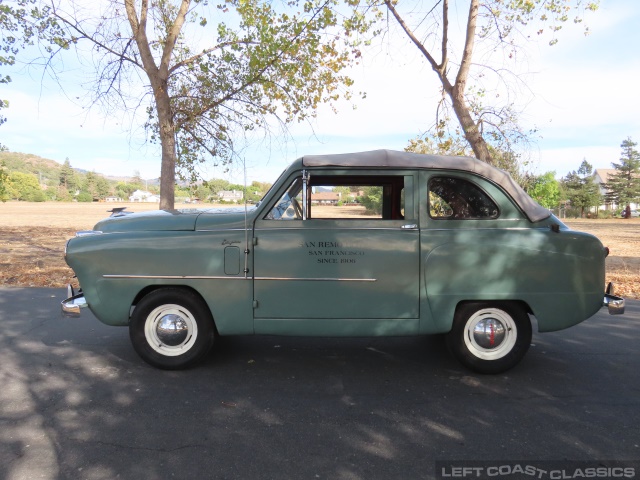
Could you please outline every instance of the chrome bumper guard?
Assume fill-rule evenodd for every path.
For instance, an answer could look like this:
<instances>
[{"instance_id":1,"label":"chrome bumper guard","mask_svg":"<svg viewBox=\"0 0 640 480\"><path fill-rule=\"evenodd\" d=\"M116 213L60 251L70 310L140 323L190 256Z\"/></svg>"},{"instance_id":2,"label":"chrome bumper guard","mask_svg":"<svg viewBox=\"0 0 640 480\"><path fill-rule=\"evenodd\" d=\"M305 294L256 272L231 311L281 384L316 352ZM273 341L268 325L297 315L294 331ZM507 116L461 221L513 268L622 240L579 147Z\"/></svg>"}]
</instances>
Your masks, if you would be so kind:
<instances>
[{"instance_id":1,"label":"chrome bumper guard","mask_svg":"<svg viewBox=\"0 0 640 480\"><path fill-rule=\"evenodd\" d=\"M69 297L61 302L61 309L62 315L66 317L75 318L79 317L81 312L81 308L87 308L87 303L82 292L75 294L71 285L67 285L67 293Z\"/></svg>"},{"instance_id":2,"label":"chrome bumper guard","mask_svg":"<svg viewBox=\"0 0 640 480\"><path fill-rule=\"evenodd\" d=\"M625 301L623 298L613 295L605 293L604 298L603 305L608 307L609 314L614 315L623 314L625 310Z\"/></svg>"},{"instance_id":3,"label":"chrome bumper guard","mask_svg":"<svg viewBox=\"0 0 640 480\"><path fill-rule=\"evenodd\" d=\"M604 295L603 306L608 307L609 314L614 315L623 314L625 310L625 302L624 298L616 296L613 293L614 288L612 283L609 283L607 287L606 291Z\"/></svg>"}]
</instances>

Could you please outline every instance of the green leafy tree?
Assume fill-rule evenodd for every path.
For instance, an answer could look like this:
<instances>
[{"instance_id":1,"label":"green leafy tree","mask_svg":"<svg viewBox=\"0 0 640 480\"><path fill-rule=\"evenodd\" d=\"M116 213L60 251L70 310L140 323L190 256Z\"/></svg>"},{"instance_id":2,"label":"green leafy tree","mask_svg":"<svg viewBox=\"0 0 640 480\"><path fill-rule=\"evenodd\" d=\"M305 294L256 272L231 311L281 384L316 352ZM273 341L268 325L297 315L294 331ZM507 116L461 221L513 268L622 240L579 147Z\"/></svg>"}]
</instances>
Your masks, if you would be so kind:
<instances>
[{"instance_id":1,"label":"green leafy tree","mask_svg":"<svg viewBox=\"0 0 640 480\"><path fill-rule=\"evenodd\" d=\"M134 174L131 180L132 183L142 185L145 183L141 176L140 171L135 169Z\"/></svg>"},{"instance_id":2,"label":"green leafy tree","mask_svg":"<svg viewBox=\"0 0 640 480\"><path fill-rule=\"evenodd\" d=\"M429 134L409 140L409 145L405 147L405 151L423 154L463 156L473 156L474 154L467 141L458 131L453 135L449 135L442 131L435 134ZM525 189L529 189L530 176L524 170L525 165L521 162L518 154L511 150L502 150L489 144L488 148L492 157L492 164L508 173Z\"/></svg>"},{"instance_id":3,"label":"green leafy tree","mask_svg":"<svg viewBox=\"0 0 640 480\"><path fill-rule=\"evenodd\" d=\"M108 112L116 108L135 108L144 104L149 118L146 124L152 140L161 145L161 208L173 208L176 172L195 179L197 164L212 159L221 163L230 162L234 155L234 140L256 130L270 130L274 124L285 124L313 116L321 103L333 104L339 97L348 96L352 81L340 72L352 64L359 54L347 36L367 26L359 15L345 18L335 10L339 0L292 0L282 4L282 11L276 11L276 3L257 0L224 0L215 7L206 1L188 0L110 0L105 15L89 13L84 1L71 0L53 11L54 20L65 28L65 35L50 35L49 40L66 48L73 46L84 56L86 45L91 49L96 75L91 87L93 104L102 104ZM342 30L338 22L344 22L346 29Z\"/></svg>"},{"instance_id":4,"label":"green leafy tree","mask_svg":"<svg viewBox=\"0 0 640 480\"><path fill-rule=\"evenodd\" d=\"M139 189L143 189L141 184L133 183L118 182L115 187L115 191L117 196L123 199L127 200L131 196L133 192Z\"/></svg>"},{"instance_id":5,"label":"green leafy tree","mask_svg":"<svg viewBox=\"0 0 640 480\"><path fill-rule=\"evenodd\" d=\"M5 202L10 198L9 193L10 177L8 172L4 160L0 165L0 201Z\"/></svg>"},{"instance_id":6,"label":"green leafy tree","mask_svg":"<svg viewBox=\"0 0 640 480\"><path fill-rule=\"evenodd\" d=\"M11 198L18 200L34 202L41 202L47 200L40 186L38 178L34 175L20 172L11 172L9 175L10 184L9 189L9 194Z\"/></svg>"},{"instance_id":7,"label":"green leafy tree","mask_svg":"<svg viewBox=\"0 0 640 480\"><path fill-rule=\"evenodd\" d=\"M113 190L111 185L107 179L102 176L98 176L96 183L96 192L99 199L104 199L111 194Z\"/></svg>"},{"instance_id":8,"label":"green leafy tree","mask_svg":"<svg viewBox=\"0 0 640 480\"><path fill-rule=\"evenodd\" d=\"M67 188L66 189L63 185L59 185L55 191L55 198L51 198L59 201L64 202L68 201L72 201L74 197L72 195Z\"/></svg>"},{"instance_id":9,"label":"green leafy tree","mask_svg":"<svg viewBox=\"0 0 640 480\"><path fill-rule=\"evenodd\" d=\"M212 193L211 189L207 185L203 183L204 184L199 184L195 185L192 189L192 197L200 199L202 201L207 201L211 197Z\"/></svg>"},{"instance_id":10,"label":"green leafy tree","mask_svg":"<svg viewBox=\"0 0 640 480\"><path fill-rule=\"evenodd\" d=\"M84 177L84 181L82 183L82 192L87 193L93 198L97 198L97 192L96 183L98 177L96 173L92 172L87 172Z\"/></svg>"},{"instance_id":11,"label":"green leafy tree","mask_svg":"<svg viewBox=\"0 0 640 480\"><path fill-rule=\"evenodd\" d=\"M640 152L636 149L637 145L630 137L623 141L621 145L622 150L619 164L612 161L612 165L617 171L611 175L605 185L607 192L607 200L612 201L621 206L628 206L632 203L640 201Z\"/></svg>"},{"instance_id":12,"label":"green leafy tree","mask_svg":"<svg viewBox=\"0 0 640 480\"><path fill-rule=\"evenodd\" d=\"M555 177L555 172L548 172L540 176L534 178L528 191L529 195L545 208L552 209L558 206L560 198L560 186Z\"/></svg>"},{"instance_id":13,"label":"green leafy tree","mask_svg":"<svg viewBox=\"0 0 640 480\"><path fill-rule=\"evenodd\" d=\"M599 187L596 183L592 174L593 170L592 165L588 163L586 159L584 159L578 171L573 171L566 176L562 181L565 193L572 207L580 210L580 216L584 217L585 211L592 207L600 205L602 198Z\"/></svg>"},{"instance_id":14,"label":"green leafy tree","mask_svg":"<svg viewBox=\"0 0 640 480\"><path fill-rule=\"evenodd\" d=\"M221 191L228 190L230 189L230 182L226 180L222 179L215 179L215 178L208 181L207 180L207 184L210 189L212 194L216 194Z\"/></svg>"},{"instance_id":15,"label":"green leafy tree","mask_svg":"<svg viewBox=\"0 0 640 480\"><path fill-rule=\"evenodd\" d=\"M575 23L582 22L585 12L597 10L598 2L589 0L468 0L457 2L443 0L425 5L394 0L362 0L356 5L385 23L380 29L386 29L392 18L429 64L439 80L442 90L442 99L437 110L434 126L430 132L436 139L438 148L456 148L456 145L443 146L447 138L463 136L477 158L491 164L498 163L489 146L494 146L496 152L511 152L517 144L527 143L534 131L528 131L519 125L517 109L512 102L502 100L511 96L485 90L483 86L495 82L511 88L519 75L512 75L520 59L519 45L529 40L532 33L542 34L546 27L551 33L550 45L558 41L556 34L572 17ZM460 26L465 39L459 44L454 29ZM451 118L455 117L457 126L451 127ZM454 130L452 136L446 133Z\"/></svg>"},{"instance_id":16,"label":"green leafy tree","mask_svg":"<svg viewBox=\"0 0 640 480\"><path fill-rule=\"evenodd\" d=\"M92 202L94 199L92 194L86 191L81 191L77 196L76 198L78 202L86 202L84 203Z\"/></svg>"},{"instance_id":17,"label":"green leafy tree","mask_svg":"<svg viewBox=\"0 0 640 480\"><path fill-rule=\"evenodd\" d=\"M358 201L365 207L368 213L378 215L382 213L383 191L383 187L373 186L371 187L363 187L363 195L358 197Z\"/></svg>"},{"instance_id":18,"label":"green leafy tree","mask_svg":"<svg viewBox=\"0 0 640 480\"><path fill-rule=\"evenodd\" d=\"M66 158L65 161L60 170L59 185L61 185L68 190L75 190L77 184L75 176L75 172L71 166L69 158Z\"/></svg>"}]
</instances>

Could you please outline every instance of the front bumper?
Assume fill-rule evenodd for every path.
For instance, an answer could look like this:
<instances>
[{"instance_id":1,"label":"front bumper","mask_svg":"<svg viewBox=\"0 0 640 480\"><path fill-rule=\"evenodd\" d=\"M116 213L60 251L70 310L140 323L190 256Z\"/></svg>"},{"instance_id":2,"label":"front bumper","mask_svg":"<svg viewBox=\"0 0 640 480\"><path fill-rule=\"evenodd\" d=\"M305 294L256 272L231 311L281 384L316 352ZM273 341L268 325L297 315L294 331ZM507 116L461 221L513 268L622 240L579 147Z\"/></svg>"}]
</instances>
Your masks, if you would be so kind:
<instances>
[{"instance_id":1,"label":"front bumper","mask_svg":"<svg viewBox=\"0 0 640 480\"><path fill-rule=\"evenodd\" d=\"M79 317L81 312L81 308L85 308L88 306L83 294L81 290L76 294L70 284L67 287L67 294L69 298L66 299L61 302L61 309L62 315L66 317L75 318Z\"/></svg>"},{"instance_id":2,"label":"front bumper","mask_svg":"<svg viewBox=\"0 0 640 480\"><path fill-rule=\"evenodd\" d=\"M613 295L613 284L609 283L607 287L606 291L604 295L603 306L608 307L609 314L614 315L623 314L625 310L625 302L624 298Z\"/></svg>"}]
</instances>

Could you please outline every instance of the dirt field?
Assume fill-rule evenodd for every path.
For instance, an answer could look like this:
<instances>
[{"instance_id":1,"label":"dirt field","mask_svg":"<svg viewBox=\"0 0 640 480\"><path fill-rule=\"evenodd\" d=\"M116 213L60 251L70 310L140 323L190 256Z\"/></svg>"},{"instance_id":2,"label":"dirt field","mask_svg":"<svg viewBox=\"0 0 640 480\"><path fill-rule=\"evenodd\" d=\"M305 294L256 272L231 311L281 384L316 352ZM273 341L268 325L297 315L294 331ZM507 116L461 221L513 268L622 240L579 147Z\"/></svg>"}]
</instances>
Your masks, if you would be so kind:
<instances>
[{"instance_id":1,"label":"dirt field","mask_svg":"<svg viewBox=\"0 0 640 480\"><path fill-rule=\"evenodd\" d=\"M114 204L96 203L89 204L75 203L42 203L9 202L0 204L0 286L37 286L62 287L66 285L73 274L63 261L63 252L66 241L78 231L91 229L96 222L109 215L108 211ZM611 254L607 260L607 281L614 281L617 293L627 298L640 299L640 219L613 219L609 220L564 220L573 229L589 232L599 237L603 243L611 249ZM117 206L127 206L130 211L156 210L158 204L117 204ZM196 208L204 205L188 206L179 207Z\"/></svg>"}]
</instances>

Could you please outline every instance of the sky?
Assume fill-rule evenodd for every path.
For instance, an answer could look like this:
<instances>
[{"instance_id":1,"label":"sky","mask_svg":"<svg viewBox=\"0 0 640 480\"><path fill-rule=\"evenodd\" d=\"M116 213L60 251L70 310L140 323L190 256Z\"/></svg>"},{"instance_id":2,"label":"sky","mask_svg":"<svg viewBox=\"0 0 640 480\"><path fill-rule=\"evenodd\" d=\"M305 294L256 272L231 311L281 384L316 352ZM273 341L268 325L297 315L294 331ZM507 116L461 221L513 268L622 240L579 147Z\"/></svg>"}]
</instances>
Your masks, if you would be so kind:
<instances>
[{"instance_id":1,"label":"sky","mask_svg":"<svg viewBox=\"0 0 640 480\"><path fill-rule=\"evenodd\" d=\"M529 169L538 175L553 170L558 178L578 169L584 158L595 168L611 168L611 163L620 160L620 143L629 136L640 144L640 5L637 0L602 0L598 11L586 18L591 34L584 37L582 26L568 25L557 35L559 42L551 48L548 39L529 43L519 65L522 83L513 98L522 110L521 119L525 126L538 129L528 154ZM440 95L439 85L434 73L412 45L402 35L390 34L364 52L363 61L348 72L355 81L354 91L366 91L366 100L339 103L337 115L327 107L319 108L315 120L290 126L288 134L237 142L240 147L239 160L229 168L208 166L200 172L205 179L222 178L238 183L255 180L272 182L289 163L302 155L355 152L382 148L402 151L410 140L425 132L433 124L435 107ZM75 98L82 95L79 85L86 81L82 73L73 70L60 74L65 91L36 69L17 66L9 71L13 83L0 86L0 97L9 100L11 106L3 111L8 120L0 129L0 143L7 145L11 151L34 154L63 163L67 157L73 167L109 175L132 175L138 171L146 179L158 178L160 173L160 155L158 146L146 143L143 129L124 114L106 115L98 109L82 109Z\"/></svg>"}]
</instances>

